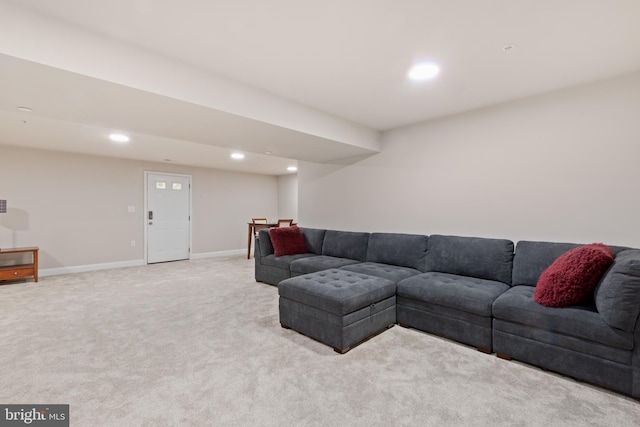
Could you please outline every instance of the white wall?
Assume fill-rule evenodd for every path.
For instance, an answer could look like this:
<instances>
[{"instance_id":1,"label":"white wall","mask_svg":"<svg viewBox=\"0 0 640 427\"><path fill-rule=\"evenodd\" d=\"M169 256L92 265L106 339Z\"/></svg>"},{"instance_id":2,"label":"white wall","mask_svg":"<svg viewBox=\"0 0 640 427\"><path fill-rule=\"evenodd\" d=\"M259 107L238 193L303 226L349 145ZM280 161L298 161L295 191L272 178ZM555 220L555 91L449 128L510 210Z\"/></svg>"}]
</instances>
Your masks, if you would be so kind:
<instances>
[{"instance_id":1,"label":"white wall","mask_svg":"<svg viewBox=\"0 0 640 427\"><path fill-rule=\"evenodd\" d=\"M40 246L40 269L50 269L143 260L144 216L144 171L192 174L192 255L242 249L247 246L247 222L254 216L278 217L278 179L272 176L239 173L158 163L0 146L0 199L8 200L8 214L0 214L0 247ZM136 206L136 213L128 213L127 206ZM136 240L137 245L134 249L130 245L131 240Z\"/></svg>"},{"instance_id":2,"label":"white wall","mask_svg":"<svg viewBox=\"0 0 640 427\"><path fill-rule=\"evenodd\" d=\"M298 222L298 181L297 174L288 174L286 175L282 175L278 177L278 217L286 219L291 218Z\"/></svg>"},{"instance_id":3,"label":"white wall","mask_svg":"<svg viewBox=\"0 0 640 427\"><path fill-rule=\"evenodd\" d=\"M412 232L430 234L449 234L537 240L608 243L640 247L640 193L640 73L512 102L395 130L383 134L383 151L352 166L332 166L304 163L299 164L299 218L306 226L352 230Z\"/></svg>"}]
</instances>

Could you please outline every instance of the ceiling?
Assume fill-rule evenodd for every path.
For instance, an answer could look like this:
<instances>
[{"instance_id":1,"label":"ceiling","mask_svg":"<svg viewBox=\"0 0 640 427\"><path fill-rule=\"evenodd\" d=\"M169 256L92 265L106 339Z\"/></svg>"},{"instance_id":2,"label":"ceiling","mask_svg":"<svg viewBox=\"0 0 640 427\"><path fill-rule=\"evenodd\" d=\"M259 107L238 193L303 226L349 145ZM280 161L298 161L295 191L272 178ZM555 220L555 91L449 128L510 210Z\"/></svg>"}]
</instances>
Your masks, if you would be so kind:
<instances>
[{"instance_id":1,"label":"ceiling","mask_svg":"<svg viewBox=\"0 0 640 427\"><path fill-rule=\"evenodd\" d=\"M362 150L346 144L190 103L0 54L0 140L19 146L189 165L194 166L276 175L287 174L287 167L296 165L298 160L324 163L362 155ZM116 144L107 141L111 132L121 132L130 136L133 142L128 144ZM246 155L244 161L232 161L229 154L239 151ZM29 106L33 112L23 112L17 106Z\"/></svg>"},{"instance_id":2,"label":"ceiling","mask_svg":"<svg viewBox=\"0 0 640 427\"><path fill-rule=\"evenodd\" d=\"M2 0L6 7L52 21L59 28L68 27L166 58L188 69L198 70L286 101L317 114L370 130L375 140L381 132L401 126L640 70L640 1L634 0L396 0L325 0L316 2L296 0L192 0L185 2L162 0ZM348 137L332 137L269 122L91 76L26 59L0 49L0 125L3 130L0 143L159 161L279 175L296 160L331 162L374 154L377 149L350 142ZM410 65L423 59L439 62L442 73L429 82L413 83L405 78ZM132 145L116 147L103 143L104 135L117 128L135 135ZM232 149L240 149L249 155L245 162L232 162L228 156ZM32 101L34 113L18 113L16 106Z\"/></svg>"}]
</instances>

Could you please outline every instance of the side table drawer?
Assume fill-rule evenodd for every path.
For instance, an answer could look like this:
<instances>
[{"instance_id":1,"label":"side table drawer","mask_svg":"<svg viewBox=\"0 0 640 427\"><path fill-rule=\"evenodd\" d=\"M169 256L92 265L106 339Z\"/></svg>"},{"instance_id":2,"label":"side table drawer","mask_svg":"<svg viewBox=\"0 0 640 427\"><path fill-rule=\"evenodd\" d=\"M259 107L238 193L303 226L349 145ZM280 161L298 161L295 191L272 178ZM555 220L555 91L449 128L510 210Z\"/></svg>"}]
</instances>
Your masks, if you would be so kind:
<instances>
[{"instance_id":1,"label":"side table drawer","mask_svg":"<svg viewBox=\"0 0 640 427\"><path fill-rule=\"evenodd\" d=\"M9 280L29 277L34 276L34 267L31 265L22 266L18 265L16 266L12 266L0 267L0 280Z\"/></svg>"},{"instance_id":2,"label":"side table drawer","mask_svg":"<svg viewBox=\"0 0 640 427\"><path fill-rule=\"evenodd\" d=\"M32 247L8 248L0 248L0 256L9 255L12 257L22 254L31 254L32 262L19 261L15 260L12 262L21 262L18 264L6 265L6 260L0 260L0 281L19 279L33 277L34 282L38 282L38 256L39 248L36 246Z\"/></svg>"}]
</instances>

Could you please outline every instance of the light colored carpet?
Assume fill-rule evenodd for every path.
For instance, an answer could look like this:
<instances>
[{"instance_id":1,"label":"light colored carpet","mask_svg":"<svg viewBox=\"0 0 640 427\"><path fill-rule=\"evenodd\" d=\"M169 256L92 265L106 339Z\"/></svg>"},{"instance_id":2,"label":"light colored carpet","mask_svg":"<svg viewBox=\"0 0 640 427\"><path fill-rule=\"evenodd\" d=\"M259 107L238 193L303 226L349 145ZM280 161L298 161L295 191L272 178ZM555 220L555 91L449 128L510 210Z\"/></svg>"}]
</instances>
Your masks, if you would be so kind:
<instances>
[{"instance_id":1,"label":"light colored carpet","mask_svg":"<svg viewBox=\"0 0 640 427\"><path fill-rule=\"evenodd\" d=\"M70 403L71 426L297 426L446 425L633 426L640 420L640 401L515 362L508 362L443 339L395 326L342 356L321 344L278 325L277 288L253 281L253 261L234 256L42 278L39 283L17 283L0 286L0 403Z\"/></svg>"}]
</instances>

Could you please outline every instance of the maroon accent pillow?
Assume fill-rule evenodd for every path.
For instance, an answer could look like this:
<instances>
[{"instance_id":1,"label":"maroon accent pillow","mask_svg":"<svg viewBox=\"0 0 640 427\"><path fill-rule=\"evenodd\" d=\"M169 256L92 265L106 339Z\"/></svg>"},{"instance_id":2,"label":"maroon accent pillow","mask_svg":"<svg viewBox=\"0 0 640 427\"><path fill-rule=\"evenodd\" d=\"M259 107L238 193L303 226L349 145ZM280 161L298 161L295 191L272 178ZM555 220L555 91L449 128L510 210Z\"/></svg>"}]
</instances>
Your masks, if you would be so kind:
<instances>
[{"instance_id":1,"label":"maroon accent pillow","mask_svg":"<svg viewBox=\"0 0 640 427\"><path fill-rule=\"evenodd\" d=\"M269 233L276 257L288 255L307 253L307 249L301 230L296 226L289 227L273 227L269 229Z\"/></svg>"},{"instance_id":2,"label":"maroon accent pillow","mask_svg":"<svg viewBox=\"0 0 640 427\"><path fill-rule=\"evenodd\" d=\"M603 244L594 243L569 250L556 259L540 276L534 294L534 300L541 305L552 307L564 307L577 304L587 299L593 292L601 277L613 262L614 256L610 248Z\"/></svg>"}]
</instances>

